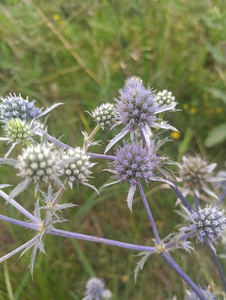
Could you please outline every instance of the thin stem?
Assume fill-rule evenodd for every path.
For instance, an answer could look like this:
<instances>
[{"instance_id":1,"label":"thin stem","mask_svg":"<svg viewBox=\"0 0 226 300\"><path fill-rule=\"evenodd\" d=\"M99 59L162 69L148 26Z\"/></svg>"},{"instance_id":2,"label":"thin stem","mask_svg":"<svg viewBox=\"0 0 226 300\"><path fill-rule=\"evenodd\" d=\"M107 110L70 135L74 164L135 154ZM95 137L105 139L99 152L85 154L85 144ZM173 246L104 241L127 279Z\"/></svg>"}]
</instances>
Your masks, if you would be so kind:
<instances>
[{"instance_id":1,"label":"thin stem","mask_svg":"<svg viewBox=\"0 0 226 300\"><path fill-rule=\"evenodd\" d=\"M225 274L219 259L212 248L210 246L208 243L209 242L204 243L207 245L208 249L211 254L213 260L217 268L219 275L221 279L223 288L226 293L226 283Z\"/></svg>"},{"instance_id":2,"label":"thin stem","mask_svg":"<svg viewBox=\"0 0 226 300\"><path fill-rule=\"evenodd\" d=\"M190 211L193 212L193 210L190 204L187 200L182 194L176 185L172 186L171 184L170 187L177 197L180 198L180 199L185 207Z\"/></svg>"},{"instance_id":3,"label":"thin stem","mask_svg":"<svg viewBox=\"0 0 226 300\"><path fill-rule=\"evenodd\" d=\"M161 240L159 236L157 228L155 223L150 209L144 192L143 189L143 188L140 182L139 181L138 186L142 200L144 204L145 208L149 218L153 231L156 241L156 242L159 246L161 244Z\"/></svg>"},{"instance_id":4,"label":"thin stem","mask_svg":"<svg viewBox=\"0 0 226 300\"><path fill-rule=\"evenodd\" d=\"M60 189L55 197L52 202L51 205L54 206L58 204L60 199L65 191L66 191L65 185L67 184L68 180L68 178L66 178L63 185Z\"/></svg>"},{"instance_id":5,"label":"thin stem","mask_svg":"<svg viewBox=\"0 0 226 300\"><path fill-rule=\"evenodd\" d=\"M93 131L91 133L86 139L85 137L84 144L84 150L87 150L87 148L90 142L95 135L98 131L100 129L100 125L98 124L97 124Z\"/></svg>"},{"instance_id":6,"label":"thin stem","mask_svg":"<svg viewBox=\"0 0 226 300\"><path fill-rule=\"evenodd\" d=\"M181 242L186 240L186 239L194 237L196 234L196 232L195 231L191 231L178 237L178 241L180 242L181 240ZM172 248L170 247L174 246L175 242L174 241L170 241L164 245L164 248L167 249Z\"/></svg>"},{"instance_id":7,"label":"thin stem","mask_svg":"<svg viewBox=\"0 0 226 300\"><path fill-rule=\"evenodd\" d=\"M200 206L200 200L198 196L197 196L195 192L194 193L194 199L196 212L198 212L198 210Z\"/></svg>"},{"instance_id":8,"label":"thin stem","mask_svg":"<svg viewBox=\"0 0 226 300\"><path fill-rule=\"evenodd\" d=\"M198 287L191 279L183 270L174 260L170 255L164 252L159 254L167 261L167 262L179 275L190 287L197 295L201 300L207 300L203 293L202 292Z\"/></svg>"},{"instance_id":9,"label":"thin stem","mask_svg":"<svg viewBox=\"0 0 226 300\"><path fill-rule=\"evenodd\" d=\"M105 244L119 247L138 251L156 252L156 251L155 247L139 245L127 243L122 242L93 236L76 233L71 232L57 229L53 228L55 229L46 229L44 233L49 234L60 236L88 241ZM38 231L40 230L40 226L37 225L10 218L6 216L0 215L0 220L6 221L20 226Z\"/></svg>"},{"instance_id":10,"label":"thin stem","mask_svg":"<svg viewBox=\"0 0 226 300\"><path fill-rule=\"evenodd\" d=\"M60 141L52 136L48 134L47 133L47 138L52 142L57 145L63 148L64 149L74 149L74 148ZM115 157L113 156L101 154L98 154L87 152L87 156L88 155L92 158L102 159L111 160L115 160ZM38 135L41 135L45 132L41 129L39 128L34 132Z\"/></svg>"},{"instance_id":11,"label":"thin stem","mask_svg":"<svg viewBox=\"0 0 226 300\"><path fill-rule=\"evenodd\" d=\"M41 222L36 218L28 211L13 199L11 197L9 202L8 200L9 198L9 195L8 195L1 190L0 191L0 196L2 196L7 202L8 203L12 204L14 207L24 215L34 223L36 224L40 224Z\"/></svg>"},{"instance_id":12,"label":"thin stem","mask_svg":"<svg viewBox=\"0 0 226 300\"><path fill-rule=\"evenodd\" d=\"M222 201L223 201L226 196L226 188L219 197L219 198L216 203L216 205L220 205Z\"/></svg>"},{"instance_id":13,"label":"thin stem","mask_svg":"<svg viewBox=\"0 0 226 300\"><path fill-rule=\"evenodd\" d=\"M0 263L8 259L14 255L21 251L35 242L37 238L37 236L36 236L24 244L12 251L4 256L0 258Z\"/></svg>"}]
</instances>

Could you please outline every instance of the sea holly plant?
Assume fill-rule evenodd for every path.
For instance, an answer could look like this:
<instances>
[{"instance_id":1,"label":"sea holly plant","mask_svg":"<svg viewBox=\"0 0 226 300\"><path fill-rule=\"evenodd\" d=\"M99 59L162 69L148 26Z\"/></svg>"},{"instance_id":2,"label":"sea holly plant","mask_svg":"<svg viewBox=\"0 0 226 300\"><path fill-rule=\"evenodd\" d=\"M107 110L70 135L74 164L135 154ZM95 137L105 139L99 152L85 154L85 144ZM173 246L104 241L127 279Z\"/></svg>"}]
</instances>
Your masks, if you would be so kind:
<instances>
[{"instance_id":1,"label":"sea holly plant","mask_svg":"<svg viewBox=\"0 0 226 300\"><path fill-rule=\"evenodd\" d=\"M115 103L103 103L89 114L96 125L90 134L83 132L84 140L83 145L69 146L48 133L45 123L41 123L40 118L48 113L60 104L54 105L44 111L34 106L34 102L15 95L10 95L3 99L0 105L1 113L1 120L5 136L3 140L10 142L15 146L19 142L22 147L21 153L15 159L10 151L0 160L0 164L7 164L16 169L18 174L22 179L18 186L11 188L9 195L2 190L10 184L0 184L0 196L24 215L25 221L12 218L4 215L0 215L0 220L4 221L33 230L35 233L33 238L4 256L0 258L1 262L22 251L22 255L32 248L30 267L32 277L34 272L34 265L38 250L43 253L48 253L48 249L44 249L43 237L48 234L100 243L133 250L140 259L137 263L135 270L135 281L148 259L154 259L154 255L160 255L177 273L190 286L185 299L214 299L214 293L204 290L190 278L171 256L171 252L181 249L187 252L195 252L197 243L208 247L221 279L223 288L226 292L226 283L224 273L214 245L220 241L226 226L225 210L221 207L226 194L224 186L225 180L224 173L215 174L216 164L208 163L199 156L185 156L181 164L172 161L165 156L160 154L160 147L170 140L167 136L168 130L177 130L164 119L168 114L176 111L177 102L171 91L164 90L159 91L144 86L142 80L136 76L126 79L124 86L119 90L119 97L115 99ZM91 169L100 160L109 160L109 167L105 171L112 173L112 179L102 186L106 188L113 184L126 184L128 188L126 202L131 212L135 193L139 193L151 226L152 242L151 246L140 245L72 232L59 229L60 223L68 221L61 216L62 210L74 208L76 204L68 203L64 197L64 193L67 188L82 189L81 185L85 185L99 193L98 188L94 186ZM154 181L167 183L175 195L175 199L180 198L182 224L174 233L170 233L165 237L160 237L159 232L143 188L144 184L150 187ZM104 154L88 152L89 147L96 145L95 136L98 130L111 130L116 126L121 127L121 131L107 144ZM85 300L111 299L112 295L110 291L105 289L103 281L97 278L93 278L87 283ZM35 210L32 214L14 199L22 192L26 192L31 184L35 187L34 200ZM210 198L210 204L201 203L200 198L201 191L206 192ZM178 165L178 172L179 176L171 171L172 164ZM188 192L193 192L193 202L187 200ZM216 191L212 190L211 183L216 185ZM112 155L105 154L111 149ZM178 182L184 186L178 188ZM185 191L183 195L181 188Z\"/></svg>"}]
</instances>

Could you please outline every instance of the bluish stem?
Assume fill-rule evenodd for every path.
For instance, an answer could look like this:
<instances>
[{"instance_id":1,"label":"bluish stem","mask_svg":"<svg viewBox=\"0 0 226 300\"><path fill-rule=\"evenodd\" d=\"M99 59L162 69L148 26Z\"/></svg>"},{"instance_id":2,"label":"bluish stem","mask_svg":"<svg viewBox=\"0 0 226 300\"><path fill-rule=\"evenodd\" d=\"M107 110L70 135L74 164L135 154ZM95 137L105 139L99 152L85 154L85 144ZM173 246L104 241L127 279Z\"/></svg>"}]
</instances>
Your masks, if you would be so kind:
<instances>
[{"instance_id":1,"label":"bluish stem","mask_svg":"<svg viewBox=\"0 0 226 300\"><path fill-rule=\"evenodd\" d=\"M139 181L138 186L142 200L143 202L147 213L153 230L156 241L156 242L159 246L161 244L161 240L159 236L157 228L155 223L150 209L144 192L143 189L143 188L140 182Z\"/></svg>"},{"instance_id":2,"label":"bluish stem","mask_svg":"<svg viewBox=\"0 0 226 300\"><path fill-rule=\"evenodd\" d=\"M179 189L178 189L176 185L172 186L171 184L170 187L177 197L180 198L180 199L185 207L190 211L193 212L193 210L190 204L187 200L182 194Z\"/></svg>"},{"instance_id":3,"label":"bluish stem","mask_svg":"<svg viewBox=\"0 0 226 300\"><path fill-rule=\"evenodd\" d=\"M53 228L54 229L47 229L44 233L49 234L60 236L88 241L110 245L128 249L139 251L156 252L156 250L154 247L148 246L139 245L127 243L122 242L103 238L99 237L81 234L62 230ZM18 220L2 215L0 215L0 220L6 221L11 223L17 225L34 230L38 231L40 230L40 226L33 223L29 223Z\"/></svg>"},{"instance_id":4,"label":"bluish stem","mask_svg":"<svg viewBox=\"0 0 226 300\"><path fill-rule=\"evenodd\" d=\"M210 246L206 241L206 244L211 254L213 260L217 268L219 275L221 279L223 288L226 293L226 283L225 274L219 259L212 248Z\"/></svg>"},{"instance_id":5,"label":"bluish stem","mask_svg":"<svg viewBox=\"0 0 226 300\"><path fill-rule=\"evenodd\" d=\"M11 197L9 201L9 195L8 195L1 190L0 191L0 196L2 196L6 201L12 205L19 211L34 223L37 224L41 223L40 222L39 220L23 207L13 199Z\"/></svg>"},{"instance_id":6,"label":"bluish stem","mask_svg":"<svg viewBox=\"0 0 226 300\"><path fill-rule=\"evenodd\" d=\"M185 241L186 239L194 237L196 234L196 232L195 231L191 231L178 237L178 241L180 242L181 241ZM174 241L170 241L164 245L164 247L166 250L172 247L172 245L173 247L175 243Z\"/></svg>"},{"instance_id":7,"label":"bluish stem","mask_svg":"<svg viewBox=\"0 0 226 300\"><path fill-rule=\"evenodd\" d=\"M207 300L203 293L202 292L198 287L191 279L183 270L174 260L170 255L165 252L159 254L167 261L167 262L179 275L190 287L197 295L201 300Z\"/></svg>"},{"instance_id":8,"label":"bluish stem","mask_svg":"<svg viewBox=\"0 0 226 300\"><path fill-rule=\"evenodd\" d=\"M52 136L48 134L47 133L47 138L52 142L57 145L63 148L64 149L74 149L74 148L70 146L65 144ZM102 159L113 160L116 158L113 156L101 154L98 154L87 152L87 156L88 155L92 158ZM45 132L44 131L40 129L37 129L35 132L36 134L41 135Z\"/></svg>"},{"instance_id":9,"label":"bluish stem","mask_svg":"<svg viewBox=\"0 0 226 300\"><path fill-rule=\"evenodd\" d=\"M200 200L196 194L194 192L194 195L195 209L197 213L200 206Z\"/></svg>"},{"instance_id":10,"label":"bluish stem","mask_svg":"<svg viewBox=\"0 0 226 300\"><path fill-rule=\"evenodd\" d=\"M219 197L219 198L216 203L216 205L220 205L222 201L223 201L226 196L226 188Z\"/></svg>"}]
</instances>

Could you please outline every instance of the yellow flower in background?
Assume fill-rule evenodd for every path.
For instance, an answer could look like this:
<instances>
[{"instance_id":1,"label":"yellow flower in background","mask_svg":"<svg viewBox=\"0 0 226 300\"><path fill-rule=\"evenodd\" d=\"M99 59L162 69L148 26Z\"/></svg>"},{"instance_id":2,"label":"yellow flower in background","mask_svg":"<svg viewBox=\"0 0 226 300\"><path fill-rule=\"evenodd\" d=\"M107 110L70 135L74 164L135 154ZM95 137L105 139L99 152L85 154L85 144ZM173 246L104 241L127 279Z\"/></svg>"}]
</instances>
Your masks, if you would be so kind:
<instances>
[{"instance_id":1,"label":"yellow flower in background","mask_svg":"<svg viewBox=\"0 0 226 300\"><path fill-rule=\"evenodd\" d=\"M171 134L171 138L175 139L179 139L180 137L180 133L175 131L172 131Z\"/></svg>"},{"instance_id":2,"label":"yellow flower in background","mask_svg":"<svg viewBox=\"0 0 226 300\"><path fill-rule=\"evenodd\" d=\"M58 14L54 14L53 17L54 20L60 20L61 18L62 17Z\"/></svg>"},{"instance_id":3,"label":"yellow flower in background","mask_svg":"<svg viewBox=\"0 0 226 300\"><path fill-rule=\"evenodd\" d=\"M189 81L193 82L195 79L196 78L192 75L190 76L189 77Z\"/></svg>"},{"instance_id":4,"label":"yellow flower in background","mask_svg":"<svg viewBox=\"0 0 226 300\"><path fill-rule=\"evenodd\" d=\"M186 102L183 106L184 109L187 110L189 109L189 106Z\"/></svg>"},{"instance_id":5,"label":"yellow flower in background","mask_svg":"<svg viewBox=\"0 0 226 300\"><path fill-rule=\"evenodd\" d=\"M223 110L222 107L216 107L216 112L218 113L222 113Z\"/></svg>"},{"instance_id":6,"label":"yellow flower in background","mask_svg":"<svg viewBox=\"0 0 226 300\"><path fill-rule=\"evenodd\" d=\"M190 113L193 114L197 113L197 108L196 107L192 107L190 110Z\"/></svg>"}]
</instances>

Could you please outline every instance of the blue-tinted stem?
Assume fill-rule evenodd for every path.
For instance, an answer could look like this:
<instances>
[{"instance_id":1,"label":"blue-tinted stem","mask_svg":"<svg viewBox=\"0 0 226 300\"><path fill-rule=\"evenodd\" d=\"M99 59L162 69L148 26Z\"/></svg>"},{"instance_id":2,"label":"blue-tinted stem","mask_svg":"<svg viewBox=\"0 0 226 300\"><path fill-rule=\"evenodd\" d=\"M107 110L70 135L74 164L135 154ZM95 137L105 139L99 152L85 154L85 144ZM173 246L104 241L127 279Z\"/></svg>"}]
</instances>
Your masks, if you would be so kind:
<instances>
[{"instance_id":1,"label":"blue-tinted stem","mask_svg":"<svg viewBox=\"0 0 226 300\"><path fill-rule=\"evenodd\" d=\"M148 215L148 217L150 221L153 231L156 241L156 242L159 246L161 244L161 240L159 236L157 228L155 223L150 209L144 192L143 189L143 188L140 182L139 181L138 186L142 200L144 204L146 211Z\"/></svg>"},{"instance_id":2,"label":"blue-tinted stem","mask_svg":"<svg viewBox=\"0 0 226 300\"><path fill-rule=\"evenodd\" d=\"M127 243L122 242L103 238L99 237L81 234L62 230L53 228L55 229L47 229L44 233L49 234L60 236L82 240L105 244L119 247L138 251L155 252L157 251L154 247L148 246L139 245ZM0 215L0 220L6 221L11 223L17 225L34 230L38 231L40 230L40 226L33 223L30 223L18 220L2 215Z\"/></svg>"},{"instance_id":3,"label":"blue-tinted stem","mask_svg":"<svg viewBox=\"0 0 226 300\"><path fill-rule=\"evenodd\" d=\"M9 195L5 193L1 190L0 191L0 196L2 196L6 201L12 205L25 216L33 222L37 224L41 222L33 215L18 203L13 199L8 197L10 196Z\"/></svg>"},{"instance_id":4,"label":"blue-tinted stem","mask_svg":"<svg viewBox=\"0 0 226 300\"><path fill-rule=\"evenodd\" d=\"M200 200L196 194L194 192L194 197L195 209L197 213L200 205Z\"/></svg>"},{"instance_id":5,"label":"blue-tinted stem","mask_svg":"<svg viewBox=\"0 0 226 300\"><path fill-rule=\"evenodd\" d=\"M207 241L206 244L211 254L213 260L217 268L219 275L221 279L223 288L226 293L226 285L225 274L219 259L212 248L210 246Z\"/></svg>"},{"instance_id":6,"label":"blue-tinted stem","mask_svg":"<svg viewBox=\"0 0 226 300\"><path fill-rule=\"evenodd\" d=\"M178 239L179 243L181 240L181 242L186 240L186 239L194 237L196 234L196 232L195 231L191 231L187 233L179 236ZM173 241L170 241L163 246L165 247L163 248L168 249L174 246L175 245L175 241L171 240Z\"/></svg>"},{"instance_id":7,"label":"blue-tinted stem","mask_svg":"<svg viewBox=\"0 0 226 300\"><path fill-rule=\"evenodd\" d=\"M216 203L216 205L220 205L222 201L223 201L226 196L226 188L219 197L219 198Z\"/></svg>"},{"instance_id":8,"label":"blue-tinted stem","mask_svg":"<svg viewBox=\"0 0 226 300\"><path fill-rule=\"evenodd\" d=\"M179 189L178 189L176 185L172 186L171 184L170 187L177 197L181 200L183 204L188 210L192 212L193 210L190 204L187 200L182 194Z\"/></svg>"},{"instance_id":9,"label":"blue-tinted stem","mask_svg":"<svg viewBox=\"0 0 226 300\"><path fill-rule=\"evenodd\" d=\"M167 262L179 275L190 287L197 295L201 300L207 300L203 293L202 292L198 287L191 279L183 270L174 260L170 255L165 252L159 254L167 261Z\"/></svg>"},{"instance_id":10,"label":"blue-tinted stem","mask_svg":"<svg viewBox=\"0 0 226 300\"><path fill-rule=\"evenodd\" d=\"M47 138L52 142L57 145L63 148L64 149L74 149L74 148L60 141L54 137L48 134L47 133ZM87 152L87 156L88 155L92 158L101 159L114 160L115 158L114 156L99 154L98 154ZM41 129L36 129L35 133L38 135L41 135L45 132Z\"/></svg>"}]
</instances>

